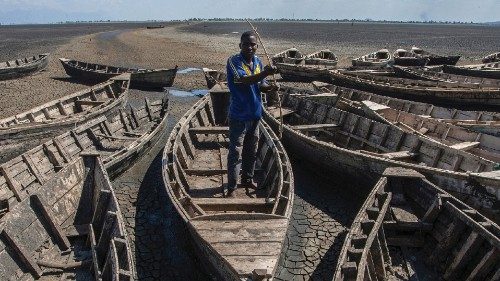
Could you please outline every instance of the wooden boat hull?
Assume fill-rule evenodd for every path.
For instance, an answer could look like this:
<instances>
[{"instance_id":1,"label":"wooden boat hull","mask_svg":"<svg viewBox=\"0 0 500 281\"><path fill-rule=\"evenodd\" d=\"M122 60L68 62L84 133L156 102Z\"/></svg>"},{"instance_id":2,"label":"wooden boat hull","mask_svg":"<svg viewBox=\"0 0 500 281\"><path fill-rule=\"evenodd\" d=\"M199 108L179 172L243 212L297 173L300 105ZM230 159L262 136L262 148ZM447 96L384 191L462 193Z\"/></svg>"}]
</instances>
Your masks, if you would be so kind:
<instances>
[{"instance_id":1,"label":"wooden boat hull","mask_svg":"<svg viewBox=\"0 0 500 281\"><path fill-rule=\"evenodd\" d=\"M468 87L483 87L500 88L500 80L498 79L483 78L452 74L433 71L423 69L411 68L406 68L394 66L393 68L395 72L396 76L403 78L416 79L420 80L433 81L438 81L448 83L454 83L458 85L462 85Z\"/></svg>"},{"instance_id":2,"label":"wooden boat hull","mask_svg":"<svg viewBox=\"0 0 500 281\"><path fill-rule=\"evenodd\" d=\"M18 190L16 204L9 204L7 212L0 214L0 224L2 243L0 265L2 269L2 278L14 280L33 280L76 279L81 278L87 280L94 279L121 280L126 281L135 279L135 268L131 248L127 236L122 215L108 176L100 159L95 155L87 155L82 157L78 157L56 172L42 177L38 172L41 168L40 163L34 163L31 172L39 179L43 179L43 184L36 189ZM52 162L47 153L44 160L46 165L56 167L57 163Z\"/></svg>"},{"instance_id":3,"label":"wooden boat hull","mask_svg":"<svg viewBox=\"0 0 500 281\"><path fill-rule=\"evenodd\" d=\"M221 198L221 184L225 183L225 159L220 158L227 144L227 127L219 127L226 120L229 97L227 89L217 92L213 91L198 101L180 120L171 133L163 154L163 178L166 190L177 211L186 223L201 259L220 280L272 280L277 263L281 255L291 211L291 206L293 199L293 177L290 163L283 147L268 125L263 122L259 125L260 133L257 166L263 172L264 179L258 184L263 184L265 193L269 189L276 193L267 198L278 198L269 201L255 192L255 197L250 198L240 192L237 198ZM212 152L219 155L212 159ZM275 163L268 169L268 163ZM273 174L278 175L271 180Z\"/></svg>"},{"instance_id":4,"label":"wooden boat hull","mask_svg":"<svg viewBox=\"0 0 500 281\"><path fill-rule=\"evenodd\" d=\"M42 54L35 56L28 63L28 57L23 60L16 60L8 63L13 66L7 66L7 62L0 65L0 81L5 80L18 78L32 74L41 71L47 67L48 63L49 53L46 54ZM17 66L16 62L22 62Z\"/></svg>"},{"instance_id":5,"label":"wooden boat hull","mask_svg":"<svg viewBox=\"0 0 500 281\"><path fill-rule=\"evenodd\" d=\"M131 87L138 89L160 89L164 87L172 87L177 72L177 68L173 69L153 70L143 72L131 73Z\"/></svg>"},{"instance_id":6,"label":"wooden boat hull","mask_svg":"<svg viewBox=\"0 0 500 281\"><path fill-rule=\"evenodd\" d=\"M485 111L467 111L435 106L431 104L422 103L389 97L379 95L354 89L341 87L326 83L316 81L312 83L316 89L322 92L329 93L356 103L367 101L371 101L388 106L397 110L431 118L443 122L453 124L478 132L500 137L500 113L489 112ZM337 104L333 103L331 104L337 106ZM358 111L353 113L359 114ZM359 107L362 105L356 105Z\"/></svg>"},{"instance_id":7,"label":"wooden boat hull","mask_svg":"<svg viewBox=\"0 0 500 281\"><path fill-rule=\"evenodd\" d=\"M21 201L20 195L23 190L34 190L45 183L45 177L50 176L60 169L65 167L81 154L98 153L102 155L103 162L111 177L115 177L135 163L161 136L166 127L168 102L152 103L146 102L145 106L139 109L131 109L129 114L122 111L110 118L103 116L94 119L52 139L4 163L0 167L1 174L0 179L0 198L12 205L17 200Z\"/></svg>"},{"instance_id":8,"label":"wooden boat hull","mask_svg":"<svg viewBox=\"0 0 500 281\"><path fill-rule=\"evenodd\" d=\"M304 61L305 65L318 65L328 67L334 67L338 64L338 59L334 53L327 49L326 50L322 50L305 56Z\"/></svg>"},{"instance_id":9,"label":"wooden boat hull","mask_svg":"<svg viewBox=\"0 0 500 281\"><path fill-rule=\"evenodd\" d=\"M500 194L499 189L500 175L494 175L491 182L482 181L482 187L474 187L477 183L476 178L480 173L458 172L441 168L435 165L431 167L367 152L362 149L357 150L340 147L331 142L322 141L304 134L284 124L282 141L292 155L311 163L315 166L320 167L340 176L347 176L371 183L381 175L386 168L398 166L416 170L427 176L434 182L441 185L445 189L460 195L461 198L467 198L468 202L487 214L496 216L498 212L496 208ZM436 149L440 151L445 148L447 156L437 153L435 157L439 156L443 161L449 161L443 159L458 157L474 158L480 159L462 151L452 150L448 147L440 145L416 135L403 133L397 129L393 129L388 125L383 125L371 120L335 109L330 106L323 105L307 99L302 107L304 111L317 112L314 118L321 118L322 114L328 113L328 116L335 116L340 119L344 114L344 120L348 120L356 134L361 135L366 131L370 134L380 134L365 128L371 123L371 127L379 127L376 131L386 132L385 136L391 141L380 139L378 141L390 147L393 138L402 146L407 147L400 142L406 143L410 146L413 141L426 143L425 146L416 146L422 153L434 155L431 151ZM278 133L280 122L266 110L264 117L267 123ZM359 145L360 137L351 137L352 143ZM354 119L359 124L366 124L358 127L351 124ZM487 165L493 165L489 160ZM464 156L450 156L455 154Z\"/></svg>"},{"instance_id":10,"label":"wooden boat hull","mask_svg":"<svg viewBox=\"0 0 500 281\"><path fill-rule=\"evenodd\" d=\"M429 62L426 64L430 66L435 65L456 65L461 56L429 56Z\"/></svg>"},{"instance_id":11,"label":"wooden boat hull","mask_svg":"<svg viewBox=\"0 0 500 281\"><path fill-rule=\"evenodd\" d=\"M274 65L277 67L278 71L283 79L287 81L303 82L322 81L326 82L329 81L329 76L328 69L322 66L316 67L318 66L313 66L299 65L287 63L278 63Z\"/></svg>"},{"instance_id":12,"label":"wooden boat hull","mask_svg":"<svg viewBox=\"0 0 500 281\"><path fill-rule=\"evenodd\" d=\"M465 67L455 66L450 66L447 65L443 66L443 72L453 74L469 76L478 77L497 79L500 79L500 67L488 69L476 69L472 68L470 69Z\"/></svg>"},{"instance_id":13,"label":"wooden boat hull","mask_svg":"<svg viewBox=\"0 0 500 281\"><path fill-rule=\"evenodd\" d=\"M425 86L416 87L410 85L413 82L401 80L409 85L405 87L404 84L395 84L393 85L356 77L352 76L344 75L338 72L330 71L331 77L330 83L341 86L350 87L361 90L403 99L409 99L422 102L432 103L438 105L464 109L472 109L479 107L484 110L490 109L495 110L500 104L500 88L490 88L480 89L457 87L453 87L453 83L449 83L444 87L436 87L439 85L425 87Z\"/></svg>"},{"instance_id":14,"label":"wooden boat hull","mask_svg":"<svg viewBox=\"0 0 500 281\"><path fill-rule=\"evenodd\" d=\"M128 68L95 64L82 62L61 58L60 59L61 63L68 75L80 80L92 82L102 82L121 74L126 73L130 73L130 87L138 89L158 89L172 86L177 72L177 66L172 69L146 69Z\"/></svg>"},{"instance_id":15,"label":"wooden boat hull","mask_svg":"<svg viewBox=\"0 0 500 281\"><path fill-rule=\"evenodd\" d=\"M274 65L275 64L280 63L295 64L299 64L304 60L304 56L301 52L294 48L291 48L284 51L274 55L271 59Z\"/></svg>"},{"instance_id":16,"label":"wooden boat hull","mask_svg":"<svg viewBox=\"0 0 500 281\"><path fill-rule=\"evenodd\" d=\"M368 54L352 60L352 66L357 67L376 67L381 68L389 66L387 65L392 65L394 62L392 56L388 50L384 49Z\"/></svg>"},{"instance_id":17,"label":"wooden boat hull","mask_svg":"<svg viewBox=\"0 0 500 281\"><path fill-rule=\"evenodd\" d=\"M388 66L391 61L387 60L389 61L376 62L359 60L357 59L353 59L352 62L352 66L359 67L380 67L380 68Z\"/></svg>"},{"instance_id":18,"label":"wooden boat hull","mask_svg":"<svg viewBox=\"0 0 500 281\"><path fill-rule=\"evenodd\" d=\"M103 115L109 117L115 114L119 108L122 108L127 101L129 80L128 76L123 77L121 76L112 79L107 82L42 105L23 113L0 120L0 163L5 162L31 148L42 143L48 139L85 123L92 119Z\"/></svg>"},{"instance_id":19,"label":"wooden boat hull","mask_svg":"<svg viewBox=\"0 0 500 281\"><path fill-rule=\"evenodd\" d=\"M394 65L405 66L424 66L428 64L429 59L428 58L420 57L422 58L404 57L394 57Z\"/></svg>"},{"instance_id":20,"label":"wooden boat hull","mask_svg":"<svg viewBox=\"0 0 500 281\"><path fill-rule=\"evenodd\" d=\"M483 158L488 159L494 162L500 162L500 139L494 136L473 131L448 123L442 122L438 120L396 110L387 106L370 101L362 101L362 108L366 116L370 118L393 126L397 126L404 131L420 134L436 141L468 152Z\"/></svg>"},{"instance_id":21,"label":"wooden boat hull","mask_svg":"<svg viewBox=\"0 0 500 281\"><path fill-rule=\"evenodd\" d=\"M398 168L388 168L372 190L357 215L345 239L335 272L333 280L337 281L348 280L366 280L371 278L383 280L403 279L408 280L422 275L431 280L497 280L500 263L498 259L500 229L496 223L486 218L470 207L425 179L423 175L413 170Z\"/></svg>"}]
</instances>

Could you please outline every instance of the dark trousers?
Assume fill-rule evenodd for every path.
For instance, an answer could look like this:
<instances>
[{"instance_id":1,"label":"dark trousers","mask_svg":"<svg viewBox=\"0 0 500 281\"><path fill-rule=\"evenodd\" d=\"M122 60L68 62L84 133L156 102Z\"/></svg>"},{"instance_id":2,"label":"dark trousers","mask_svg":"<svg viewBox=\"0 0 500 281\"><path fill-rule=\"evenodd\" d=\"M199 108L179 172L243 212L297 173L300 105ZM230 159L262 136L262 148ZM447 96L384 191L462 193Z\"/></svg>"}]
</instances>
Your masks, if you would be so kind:
<instances>
[{"instance_id":1,"label":"dark trousers","mask_svg":"<svg viewBox=\"0 0 500 281\"><path fill-rule=\"evenodd\" d=\"M227 161L228 177L228 189L235 189L237 185L237 180L241 169L241 182L253 179L259 133L259 127L258 129L259 120L241 121L231 119L233 120L229 120L229 137L230 141Z\"/></svg>"}]
</instances>

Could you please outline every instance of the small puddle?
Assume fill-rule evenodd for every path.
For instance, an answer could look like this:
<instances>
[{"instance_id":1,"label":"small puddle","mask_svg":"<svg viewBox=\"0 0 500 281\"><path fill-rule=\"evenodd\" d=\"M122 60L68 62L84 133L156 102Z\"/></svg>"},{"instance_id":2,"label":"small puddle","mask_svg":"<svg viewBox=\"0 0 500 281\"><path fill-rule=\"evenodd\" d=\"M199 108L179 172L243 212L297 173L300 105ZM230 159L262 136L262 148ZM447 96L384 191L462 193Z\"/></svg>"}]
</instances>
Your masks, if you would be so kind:
<instances>
[{"instance_id":1,"label":"small puddle","mask_svg":"<svg viewBox=\"0 0 500 281\"><path fill-rule=\"evenodd\" d=\"M202 70L198 68L188 67L187 68L183 68L177 71L177 74L186 74L191 72L200 71Z\"/></svg>"},{"instance_id":2,"label":"small puddle","mask_svg":"<svg viewBox=\"0 0 500 281\"><path fill-rule=\"evenodd\" d=\"M205 95L209 92L207 89L195 89L190 91L186 91L172 88L166 88L169 93L174 96L179 97L191 97L196 96L201 97Z\"/></svg>"}]
</instances>

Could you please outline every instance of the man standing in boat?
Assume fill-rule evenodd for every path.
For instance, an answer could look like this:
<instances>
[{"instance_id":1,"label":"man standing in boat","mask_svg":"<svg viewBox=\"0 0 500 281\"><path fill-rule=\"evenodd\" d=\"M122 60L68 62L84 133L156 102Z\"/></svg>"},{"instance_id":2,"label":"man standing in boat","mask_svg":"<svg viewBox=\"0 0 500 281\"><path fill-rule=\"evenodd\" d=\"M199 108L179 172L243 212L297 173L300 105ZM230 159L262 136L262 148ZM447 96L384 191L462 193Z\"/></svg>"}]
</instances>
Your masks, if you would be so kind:
<instances>
[{"instance_id":1,"label":"man standing in boat","mask_svg":"<svg viewBox=\"0 0 500 281\"><path fill-rule=\"evenodd\" d=\"M266 83L265 77L273 74L277 71L276 67L268 65L264 67L260 59L255 54L258 47L256 35L253 31L246 31L241 36L240 45L240 53L229 58L227 62L227 77L228 87L231 93L229 111L229 136L230 142L229 147L227 167L228 171L228 183L226 197L234 197L233 193L237 186L237 180L241 169L241 188L256 188L253 178L259 132L258 124L262 116L262 112L261 91L267 92L276 88Z\"/></svg>"}]
</instances>

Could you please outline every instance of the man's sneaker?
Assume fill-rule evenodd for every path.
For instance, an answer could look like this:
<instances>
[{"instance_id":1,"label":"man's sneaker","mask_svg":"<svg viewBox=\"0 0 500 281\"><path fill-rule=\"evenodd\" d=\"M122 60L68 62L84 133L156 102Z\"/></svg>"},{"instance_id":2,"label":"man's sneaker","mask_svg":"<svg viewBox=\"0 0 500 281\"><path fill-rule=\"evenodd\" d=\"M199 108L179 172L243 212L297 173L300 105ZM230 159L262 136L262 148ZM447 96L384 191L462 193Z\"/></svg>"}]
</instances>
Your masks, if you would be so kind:
<instances>
[{"instance_id":1,"label":"man's sneaker","mask_svg":"<svg viewBox=\"0 0 500 281\"><path fill-rule=\"evenodd\" d=\"M228 189L226 192L226 193L225 197L228 198L235 198L235 194L234 193L235 189Z\"/></svg>"}]
</instances>

